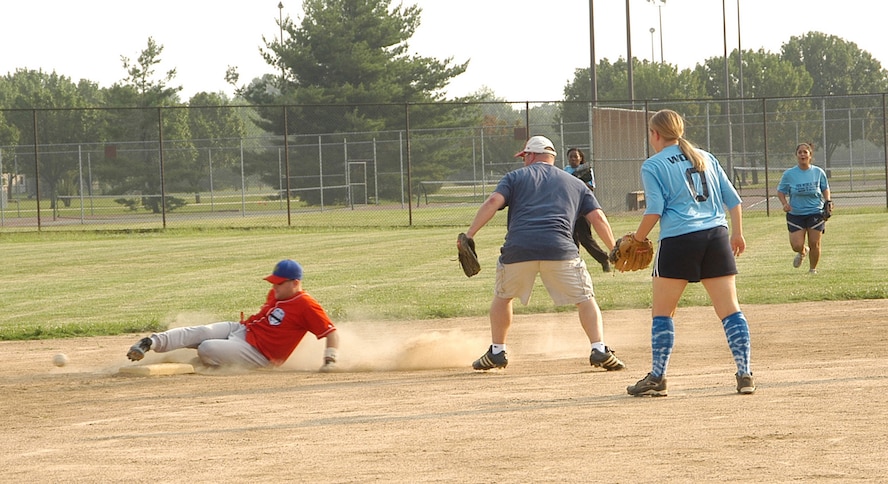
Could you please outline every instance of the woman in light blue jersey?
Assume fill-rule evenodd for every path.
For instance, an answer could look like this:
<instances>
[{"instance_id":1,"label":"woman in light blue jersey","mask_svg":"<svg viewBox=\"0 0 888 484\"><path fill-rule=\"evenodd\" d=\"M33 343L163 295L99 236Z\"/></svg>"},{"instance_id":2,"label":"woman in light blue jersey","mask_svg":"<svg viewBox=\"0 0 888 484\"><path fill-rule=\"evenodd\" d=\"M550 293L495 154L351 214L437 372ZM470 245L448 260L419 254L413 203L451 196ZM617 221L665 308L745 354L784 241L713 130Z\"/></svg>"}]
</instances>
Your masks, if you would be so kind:
<instances>
[{"instance_id":1,"label":"woman in light blue jersey","mask_svg":"<svg viewBox=\"0 0 888 484\"><path fill-rule=\"evenodd\" d=\"M813 165L813 146L808 143L801 143L796 147L797 166L785 171L777 188L777 195L782 204L786 217L791 247L796 254L793 260L793 267L798 268L807 255L809 260L809 274L816 274L821 254L821 243L826 224L823 214L825 205L831 208L830 191L826 173L820 168Z\"/></svg>"},{"instance_id":2,"label":"woman in light blue jersey","mask_svg":"<svg viewBox=\"0 0 888 484\"><path fill-rule=\"evenodd\" d=\"M673 348L675 331L673 318L683 291L689 282L701 282L708 293L717 316L721 320L736 367L737 392L749 395L756 390L750 366L751 347L748 323L740 308L735 285L736 267L735 258L745 250L746 244L743 236L741 200L713 154L696 148L683 138L685 121L674 110L660 110L650 118L649 142L656 153L642 164L641 172L647 207L634 236L643 241L659 222L659 243L653 266L652 301L652 370L646 377L626 389L629 394L635 396L667 396L666 371ZM729 234L725 208L731 217Z\"/></svg>"}]
</instances>

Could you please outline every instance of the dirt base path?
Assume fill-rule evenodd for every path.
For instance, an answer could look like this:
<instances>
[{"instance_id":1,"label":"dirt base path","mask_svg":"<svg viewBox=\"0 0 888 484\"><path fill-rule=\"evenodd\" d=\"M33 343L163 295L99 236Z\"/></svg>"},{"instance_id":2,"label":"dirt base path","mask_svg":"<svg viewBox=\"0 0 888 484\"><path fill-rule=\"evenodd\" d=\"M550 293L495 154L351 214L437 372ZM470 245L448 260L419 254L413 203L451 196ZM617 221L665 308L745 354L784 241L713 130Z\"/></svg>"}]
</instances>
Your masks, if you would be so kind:
<instances>
[{"instance_id":1,"label":"dirt base path","mask_svg":"<svg viewBox=\"0 0 888 484\"><path fill-rule=\"evenodd\" d=\"M888 300L744 306L753 333L753 368L759 388L753 396L735 393L734 365L720 324L710 308L681 309L676 317L676 345L669 369L668 398L631 398L624 389L650 371L650 321L648 311L606 311L606 341L630 367L624 372L606 372L588 367L589 348L573 312L516 317L509 339L510 366L502 371L473 372L469 364L485 350L489 340L487 319L472 318L406 322L342 324L341 373L318 374L322 344L307 340L283 368L251 372L209 371L198 367L198 374L154 377L119 376L116 370L130 363L123 357L136 336L0 343L0 480L7 482L464 482L676 482L711 481L804 482L878 481L888 474L888 436L883 423L888 411ZM193 362L194 352L182 350L165 355L150 353L145 362ZM67 366L54 368L51 357L60 351L71 359Z\"/></svg>"}]
</instances>

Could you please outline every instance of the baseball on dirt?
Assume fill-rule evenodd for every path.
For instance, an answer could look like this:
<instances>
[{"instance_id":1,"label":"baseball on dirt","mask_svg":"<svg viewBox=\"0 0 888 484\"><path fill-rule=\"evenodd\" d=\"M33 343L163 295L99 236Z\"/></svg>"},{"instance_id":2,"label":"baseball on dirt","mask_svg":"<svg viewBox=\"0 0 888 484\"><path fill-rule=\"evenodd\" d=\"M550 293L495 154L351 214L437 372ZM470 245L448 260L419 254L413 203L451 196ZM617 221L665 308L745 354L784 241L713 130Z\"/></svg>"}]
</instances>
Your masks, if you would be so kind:
<instances>
[{"instance_id":1,"label":"baseball on dirt","mask_svg":"<svg viewBox=\"0 0 888 484\"><path fill-rule=\"evenodd\" d=\"M54 356L52 360L53 364L58 367L62 367L64 366L68 363L69 359L68 358L65 354L59 353Z\"/></svg>"}]
</instances>

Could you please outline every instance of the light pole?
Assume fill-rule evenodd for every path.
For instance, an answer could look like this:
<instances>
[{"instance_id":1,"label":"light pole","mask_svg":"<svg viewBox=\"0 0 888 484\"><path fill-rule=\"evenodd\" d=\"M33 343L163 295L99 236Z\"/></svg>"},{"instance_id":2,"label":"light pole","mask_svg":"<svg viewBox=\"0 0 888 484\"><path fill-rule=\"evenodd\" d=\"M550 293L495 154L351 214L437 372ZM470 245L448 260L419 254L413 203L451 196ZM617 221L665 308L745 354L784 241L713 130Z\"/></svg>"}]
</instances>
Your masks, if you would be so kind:
<instances>
[{"instance_id":1,"label":"light pole","mask_svg":"<svg viewBox=\"0 0 888 484\"><path fill-rule=\"evenodd\" d=\"M738 62L739 90L739 96L742 100L744 97L743 81L742 64L742 55L741 32L740 7L740 0L737 0L737 17L738 39ZM741 102L741 107L743 106Z\"/></svg>"},{"instance_id":2,"label":"light pole","mask_svg":"<svg viewBox=\"0 0 888 484\"><path fill-rule=\"evenodd\" d=\"M666 2L666 0L646 0L651 3L657 4L658 12L659 25L660 55L661 58L660 63L664 63L663 52L663 37L662 14L662 7Z\"/></svg>"},{"instance_id":3,"label":"light pole","mask_svg":"<svg viewBox=\"0 0 888 484\"><path fill-rule=\"evenodd\" d=\"M737 10L738 47L738 66L739 88L739 93L741 113L741 153L740 162L744 167L746 164L746 129L745 112L743 75L742 53L741 32L740 7L740 0L736 0ZM757 172L753 171L753 183L758 183ZM753 158L752 166L756 166L756 162Z\"/></svg>"},{"instance_id":4,"label":"light pole","mask_svg":"<svg viewBox=\"0 0 888 484\"><path fill-rule=\"evenodd\" d=\"M278 5L279 11L280 45L279 60L281 64L281 84L280 89L283 94L285 83L285 70L283 60L283 52L284 46L283 31L282 10L284 6L280 1Z\"/></svg>"},{"instance_id":5,"label":"light pole","mask_svg":"<svg viewBox=\"0 0 888 484\"><path fill-rule=\"evenodd\" d=\"M594 34L594 0L589 0L589 24L590 46L590 70L591 92L591 100L588 107L589 147L588 151L590 167L594 167L595 154L594 147L594 115L595 105L597 101L597 73Z\"/></svg>"},{"instance_id":6,"label":"light pole","mask_svg":"<svg viewBox=\"0 0 888 484\"><path fill-rule=\"evenodd\" d=\"M628 89L629 99L634 105L634 84L633 67L631 47L631 32L630 9L629 0L625 0L626 14L626 23L627 45L627 57L628 79Z\"/></svg>"},{"instance_id":7,"label":"light pole","mask_svg":"<svg viewBox=\"0 0 888 484\"><path fill-rule=\"evenodd\" d=\"M733 149L732 130L731 115L730 92L730 84L728 64L727 31L726 13L725 0L722 0L723 14L723 32L724 54L724 65L725 87L725 91L724 95L726 107L727 124L728 158L728 173L733 173Z\"/></svg>"},{"instance_id":8,"label":"light pole","mask_svg":"<svg viewBox=\"0 0 888 484\"><path fill-rule=\"evenodd\" d=\"M590 43L590 70L591 92L591 100L593 104L597 101L597 74L594 33L594 0L589 0L589 21Z\"/></svg>"},{"instance_id":9,"label":"light pole","mask_svg":"<svg viewBox=\"0 0 888 484\"><path fill-rule=\"evenodd\" d=\"M649 30L649 31L651 35L651 60L652 64L656 62L655 60L654 39L654 34L656 31L656 29L652 27Z\"/></svg>"}]
</instances>

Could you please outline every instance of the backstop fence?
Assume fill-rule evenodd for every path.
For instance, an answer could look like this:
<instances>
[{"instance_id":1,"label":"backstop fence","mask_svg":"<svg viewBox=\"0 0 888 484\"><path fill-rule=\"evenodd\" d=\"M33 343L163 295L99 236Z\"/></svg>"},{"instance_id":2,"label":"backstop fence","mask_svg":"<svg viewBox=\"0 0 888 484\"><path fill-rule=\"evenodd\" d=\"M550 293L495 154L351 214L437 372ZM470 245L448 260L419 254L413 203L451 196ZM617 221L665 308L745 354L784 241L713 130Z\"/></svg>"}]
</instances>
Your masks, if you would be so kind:
<instances>
[{"instance_id":1,"label":"backstop fence","mask_svg":"<svg viewBox=\"0 0 888 484\"><path fill-rule=\"evenodd\" d=\"M558 144L557 166L564 166L568 147L583 149L596 175L596 195L608 214L645 208L639 166L652 153L647 141L649 116L663 107L678 111L686 118L686 138L716 155L744 198L744 209L783 214L774 198L782 171L795 165L795 146L802 141L815 145L815 164L827 170L836 206L888 208L888 140L885 94L825 97L621 102L487 103L276 106L182 106L158 108L0 109L0 232L43 230L106 230L225 226L261 227L414 226L459 226L468 225L475 210L505 173L523 166L514 156L529 135L543 134Z\"/></svg>"}]
</instances>

